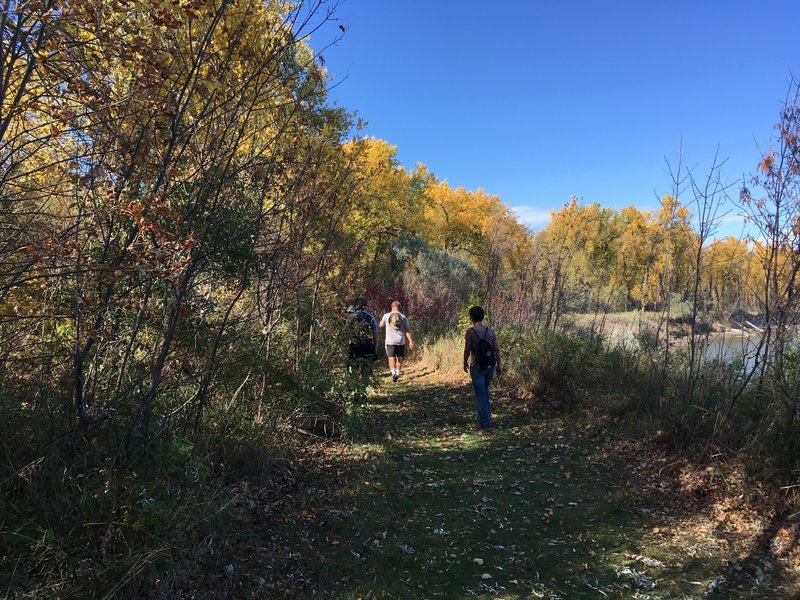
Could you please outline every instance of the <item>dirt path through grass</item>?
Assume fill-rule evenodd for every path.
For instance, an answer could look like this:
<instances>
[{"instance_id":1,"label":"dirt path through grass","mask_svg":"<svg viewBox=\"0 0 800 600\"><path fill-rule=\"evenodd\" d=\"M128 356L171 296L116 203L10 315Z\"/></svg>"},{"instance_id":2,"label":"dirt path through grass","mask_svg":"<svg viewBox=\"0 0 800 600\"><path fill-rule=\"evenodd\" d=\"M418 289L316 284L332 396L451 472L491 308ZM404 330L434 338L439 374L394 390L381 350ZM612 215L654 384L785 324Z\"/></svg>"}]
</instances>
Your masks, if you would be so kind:
<instances>
[{"instance_id":1,"label":"dirt path through grass","mask_svg":"<svg viewBox=\"0 0 800 600\"><path fill-rule=\"evenodd\" d=\"M651 456L644 467L618 453L563 418L536 417L501 388L495 403L495 417L501 426L487 435L476 429L468 380L445 381L413 368L399 384L383 383L383 392L366 407L375 426L357 447L362 457L335 492L336 501L319 510L313 552L306 554L316 595L339 600L378 598L566 598L790 598L795 592L782 563L750 543L750 539L712 517L721 509L697 498L698 491L677 483L667 457ZM747 527L769 527L757 519Z\"/></svg>"}]
</instances>

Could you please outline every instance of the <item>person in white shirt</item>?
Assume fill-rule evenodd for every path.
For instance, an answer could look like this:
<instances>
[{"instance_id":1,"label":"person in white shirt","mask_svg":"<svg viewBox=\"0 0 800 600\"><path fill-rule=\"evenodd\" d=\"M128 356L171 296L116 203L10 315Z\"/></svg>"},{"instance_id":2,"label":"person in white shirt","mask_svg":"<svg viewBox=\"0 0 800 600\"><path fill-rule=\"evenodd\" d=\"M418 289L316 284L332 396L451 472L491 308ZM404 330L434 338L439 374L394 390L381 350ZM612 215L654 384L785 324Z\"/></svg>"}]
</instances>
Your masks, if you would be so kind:
<instances>
[{"instance_id":1,"label":"person in white shirt","mask_svg":"<svg viewBox=\"0 0 800 600\"><path fill-rule=\"evenodd\" d=\"M401 375L403 360L405 356L406 342L409 350L413 350L413 337L407 317L400 312L400 301L393 301L390 312L384 314L378 326L386 329L385 345L389 368L391 372L392 379L395 383Z\"/></svg>"}]
</instances>

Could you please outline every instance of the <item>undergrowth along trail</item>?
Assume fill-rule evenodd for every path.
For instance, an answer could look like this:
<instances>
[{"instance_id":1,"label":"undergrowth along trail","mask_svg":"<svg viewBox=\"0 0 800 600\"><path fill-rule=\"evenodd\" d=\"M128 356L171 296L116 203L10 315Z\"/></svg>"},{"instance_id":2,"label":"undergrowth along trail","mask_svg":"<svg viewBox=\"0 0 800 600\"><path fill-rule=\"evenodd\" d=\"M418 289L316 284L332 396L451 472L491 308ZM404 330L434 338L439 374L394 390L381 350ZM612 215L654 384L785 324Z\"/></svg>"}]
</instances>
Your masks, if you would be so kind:
<instances>
[{"instance_id":1,"label":"undergrowth along trail","mask_svg":"<svg viewBox=\"0 0 800 600\"><path fill-rule=\"evenodd\" d=\"M518 401L502 384L495 390L494 413L500 427L487 434L477 430L468 379L446 379L412 368L399 384L385 383L366 408L372 425L353 448L361 457L331 496L338 500L319 509L315 516L317 533L306 562L316 595L343 600L375 598L635 598L789 598L798 593L788 554L781 557L774 544L779 538L767 518L747 513L744 503L715 497L707 490L708 472L698 471L648 445L597 438L592 431L574 426L569 417L547 416ZM765 534L771 536L771 547L764 547Z\"/></svg>"}]
</instances>

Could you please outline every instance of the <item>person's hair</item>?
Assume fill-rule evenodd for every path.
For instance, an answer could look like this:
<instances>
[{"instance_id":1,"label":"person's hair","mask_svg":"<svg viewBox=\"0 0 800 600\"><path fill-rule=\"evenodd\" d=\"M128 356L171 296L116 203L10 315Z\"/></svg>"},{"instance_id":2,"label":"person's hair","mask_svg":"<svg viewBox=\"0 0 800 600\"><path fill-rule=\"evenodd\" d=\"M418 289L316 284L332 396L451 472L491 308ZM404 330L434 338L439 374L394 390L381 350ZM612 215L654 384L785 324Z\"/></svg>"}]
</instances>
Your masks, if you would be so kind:
<instances>
[{"instance_id":1,"label":"person's hair","mask_svg":"<svg viewBox=\"0 0 800 600\"><path fill-rule=\"evenodd\" d=\"M485 312L483 308L479 306L474 306L469 309L469 316L473 323L478 322L483 320L485 316Z\"/></svg>"},{"instance_id":2,"label":"person's hair","mask_svg":"<svg viewBox=\"0 0 800 600\"><path fill-rule=\"evenodd\" d=\"M356 307L362 309L366 307L366 300L364 297L360 297L356 299Z\"/></svg>"},{"instance_id":3,"label":"person's hair","mask_svg":"<svg viewBox=\"0 0 800 600\"><path fill-rule=\"evenodd\" d=\"M396 300L391 303L391 307L394 309L400 310L399 309L401 305L399 301Z\"/></svg>"}]
</instances>

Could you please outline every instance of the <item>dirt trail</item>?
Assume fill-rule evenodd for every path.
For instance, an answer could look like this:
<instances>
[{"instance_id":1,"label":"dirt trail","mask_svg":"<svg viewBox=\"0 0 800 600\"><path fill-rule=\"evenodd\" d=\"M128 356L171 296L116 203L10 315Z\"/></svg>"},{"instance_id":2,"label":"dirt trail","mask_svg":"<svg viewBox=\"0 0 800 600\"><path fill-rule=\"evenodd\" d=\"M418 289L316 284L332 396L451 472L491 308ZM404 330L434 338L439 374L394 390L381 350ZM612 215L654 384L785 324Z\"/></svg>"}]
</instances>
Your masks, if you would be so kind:
<instances>
[{"instance_id":1,"label":"dirt trail","mask_svg":"<svg viewBox=\"0 0 800 600\"><path fill-rule=\"evenodd\" d=\"M330 444L322 452L327 470L307 477L300 533L288 543L299 559L292 586L281 586L286 595L309 596L347 600L375 598L564 598L800 598L785 530L748 509L743 498L716 496L712 472L700 471L660 451L656 444L634 445L576 429L567 418L536 414L500 385L495 393L494 412L500 427L487 434L476 429L468 379L448 380L412 367L398 384L382 380L380 392L365 407L371 424L356 445ZM320 483L334 475L334 485Z\"/></svg>"}]
</instances>

